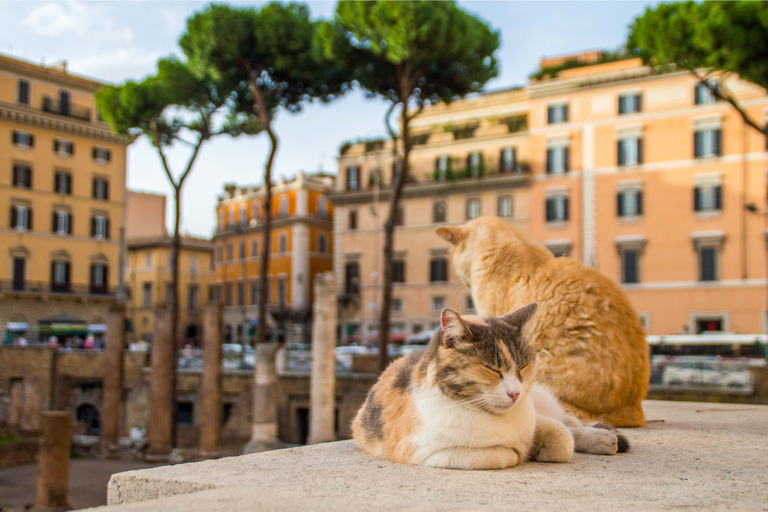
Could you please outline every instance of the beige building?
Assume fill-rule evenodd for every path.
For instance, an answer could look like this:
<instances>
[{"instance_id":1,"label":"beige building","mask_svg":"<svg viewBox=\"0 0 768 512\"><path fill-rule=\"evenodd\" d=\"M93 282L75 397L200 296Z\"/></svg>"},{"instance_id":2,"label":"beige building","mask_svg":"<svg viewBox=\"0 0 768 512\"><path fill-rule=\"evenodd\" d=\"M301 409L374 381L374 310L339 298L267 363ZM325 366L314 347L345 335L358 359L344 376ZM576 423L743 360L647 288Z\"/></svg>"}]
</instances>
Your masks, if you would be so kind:
<instances>
[{"instance_id":1,"label":"beige building","mask_svg":"<svg viewBox=\"0 0 768 512\"><path fill-rule=\"evenodd\" d=\"M5 220L0 223L0 337L6 342L23 333L30 342L51 336L84 336L89 332L103 331L106 314L116 299L120 282L120 242L124 221L127 140L114 134L98 115L93 93L103 84L67 73L66 63L47 67L0 55L0 203L4 209Z\"/></svg>"},{"instance_id":2,"label":"beige building","mask_svg":"<svg viewBox=\"0 0 768 512\"><path fill-rule=\"evenodd\" d=\"M766 168L768 161L765 137L745 125L736 111L725 102L715 102L688 72L657 73L636 59L596 64L559 72L555 78L533 81L521 89L494 92L427 109L412 122L415 143L400 220L395 236L396 274L393 309L393 332L405 338L436 325L443 305L470 312L469 292L445 262L447 245L433 233L441 223L456 224L483 214L500 216L557 255L574 257L620 283L652 335L717 330L747 333L765 332L766 284L766 247L763 215L753 215L744 205L756 205L759 213L765 212ZM392 153L388 143L372 141L342 148L336 194L335 269L340 277L339 294L347 307L341 316L346 341L375 338L380 296L381 253ZM725 85L754 117L762 121L768 116L767 91L732 76ZM383 174L385 185L377 193L373 176ZM584 64L598 60L590 54Z\"/></svg>"},{"instance_id":3,"label":"beige building","mask_svg":"<svg viewBox=\"0 0 768 512\"><path fill-rule=\"evenodd\" d=\"M326 196L334 188L334 177L323 173L307 174L300 172L295 178L288 180L281 177L272 186L272 213L271 252L268 271L268 310L274 323L269 326L285 331L288 341L308 343L310 335L309 324L313 290L312 284L315 274L332 270L333 216L335 211ZM263 215L264 187L237 187L227 186L217 205L217 228L214 236L216 296L224 303L225 342L248 343L257 323L261 249L263 242Z\"/></svg>"},{"instance_id":4,"label":"beige building","mask_svg":"<svg viewBox=\"0 0 768 512\"><path fill-rule=\"evenodd\" d=\"M153 338L155 308L166 306L171 292L170 287L172 276L172 236L168 235L165 226L166 196L129 191L127 214L129 221L125 231L131 235L126 241L127 249L126 281L128 301L127 316L132 327L129 337L132 341ZM202 326L202 311L213 295L213 246L211 240L182 235L179 259L179 337L195 342L199 340Z\"/></svg>"}]
</instances>

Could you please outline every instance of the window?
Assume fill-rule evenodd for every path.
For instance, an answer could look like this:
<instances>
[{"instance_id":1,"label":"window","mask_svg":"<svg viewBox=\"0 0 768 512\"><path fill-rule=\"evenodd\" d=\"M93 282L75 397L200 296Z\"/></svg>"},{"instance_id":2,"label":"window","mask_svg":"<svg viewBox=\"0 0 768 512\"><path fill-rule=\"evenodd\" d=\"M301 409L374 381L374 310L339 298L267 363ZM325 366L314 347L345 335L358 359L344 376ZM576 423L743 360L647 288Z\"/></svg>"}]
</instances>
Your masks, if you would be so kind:
<instances>
[{"instance_id":1,"label":"window","mask_svg":"<svg viewBox=\"0 0 768 512\"><path fill-rule=\"evenodd\" d=\"M18 79L17 103L29 105L30 103L30 85L28 80L22 79Z\"/></svg>"},{"instance_id":2,"label":"window","mask_svg":"<svg viewBox=\"0 0 768 512\"><path fill-rule=\"evenodd\" d=\"M52 219L52 232L60 234L71 234L72 230L71 213L66 211L54 211Z\"/></svg>"},{"instance_id":3,"label":"window","mask_svg":"<svg viewBox=\"0 0 768 512\"><path fill-rule=\"evenodd\" d=\"M251 257L255 257L258 256L259 252L259 243L257 238L253 238L251 241Z\"/></svg>"},{"instance_id":4,"label":"window","mask_svg":"<svg viewBox=\"0 0 768 512\"><path fill-rule=\"evenodd\" d=\"M569 199L567 195L562 194L547 196L546 203L546 222L563 222L569 220Z\"/></svg>"},{"instance_id":5,"label":"window","mask_svg":"<svg viewBox=\"0 0 768 512\"><path fill-rule=\"evenodd\" d=\"M198 286L195 284L189 284L188 287L188 307L190 310L194 310L198 309Z\"/></svg>"},{"instance_id":6,"label":"window","mask_svg":"<svg viewBox=\"0 0 768 512\"><path fill-rule=\"evenodd\" d=\"M288 251L288 247L287 236L284 232L279 235L278 241L279 239L278 248L278 253L283 254L287 253Z\"/></svg>"},{"instance_id":7,"label":"window","mask_svg":"<svg viewBox=\"0 0 768 512\"><path fill-rule=\"evenodd\" d=\"M621 267L621 283L626 284L640 283L639 274L639 268L640 250L635 248L630 249L620 249Z\"/></svg>"},{"instance_id":8,"label":"window","mask_svg":"<svg viewBox=\"0 0 768 512\"><path fill-rule=\"evenodd\" d=\"M51 282L53 291L60 291L65 292L70 290L70 265L69 261L57 260L52 261L52 273Z\"/></svg>"},{"instance_id":9,"label":"window","mask_svg":"<svg viewBox=\"0 0 768 512\"><path fill-rule=\"evenodd\" d=\"M246 256L246 247L245 242L246 241L242 240L239 243L239 249L238 251L239 259L243 260Z\"/></svg>"},{"instance_id":10,"label":"window","mask_svg":"<svg viewBox=\"0 0 768 512\"><path fill-rule=\"evenodd\" d=\"M357 210L350 210L348 216L348 229L351 230L357 230L358 228L358 215Z\"/></svg>"},{"instance_id":11,"label":"window","mask_svg":"<svg viewBox=\"0 0 768 512\"><path fill-rule=\"evenodd\" d=\"M324 196L320 196L318 199L317 211L317 215L322 218L326 218L328 215L327 200Z\"/></svg>"},{"instance_id":12,"label":"window","mask_svg":"<svg viewBox=\"0 0 768 512\"><path fill-rule=\"evenodd\" d=\"M328 239L327 234L322 233L318 235L318 252L321 254L327 254L328 252Z\"/></svg>"},{"instance_id":13,"label":"window","mask_svg":"<svg viewBox=\"0 0 768 512\"><path fill-rule=\"evenodd\" d=\"M720 183L701 183L696 185L694 189L694 212L701 212L720 211L722 208L722 187Z\"/></svg>"},{"instance_id":14,"label":"window","mask_svg":"<svg viewBox=\"0 0 768 512\"><path fill-rule=\"evenodd\" d=\"M436 158L436 164L435 168L436 174L436 179L440 181L444 181L448 176L451 169L451 158L447 155L441 155Z\"/></svg>"},{"instance_id":15,"label":"window","mask_svg":"<svg viewBox=\"0 0 768 512\"><path fill-rule=\"evenodd\" d=\"M10 227L20 230L32 230L32 212L30 208L26 206L16 205L11 205L11 212Z\"/></svg>"},{"instance_id":16,"label":"window","mask_svg":"<svg viewBox=\"0 0 768 512\"><path fill-rule=\"evenodd\" d=\"M245 204L241 204L239 210L239 224L241 228L242 228L246 227L248 222L247 213L247 205Z\"/></svg>"},{"instance_id":17,"label":"window","mask_svg":"<svg viewBox=\"0 0 768 512\"><path fill-rule=\"evenodd\" d=\"M713 94L709 86L702 83L698 82L695 87L695 104L698 105L715 103L717 100L716 96Z\"/></svg>"},{"instance_id":18,"label":"window","mask_svg":"<svg viewBox=\"0 0 768 512\"><path fill-rule=\"evenodd\" d=\"M396 205L396 213L394 221L394 225L397 226L402 226L405 224L404 221L404 205L400 203Z\"/></svg>"},{"instance_id":19,"label":"window","mask_svg":"<svg viewBox=\"0 0 768 512\"><path fill-rule=\"evenodd\" d=\"M435 312L441 312L445 307L445 298L443 297L437 296L439 297L433 297L432 300L432 311Z\"/></svg>"},{"instance_id":20,"label":"window","mask_svg":"<svg viewBox=\"0 0 768 512\"><path fill-rule=\"evenodd\" d=\"M74 153L74 145L71 141L67 141L60 139L54 139L54 151L58 154L62 156L72 156Z\"/></svg>"},{"instance_id":21,"label":"window","mask_svg":"<svg viewBox=\"0 0 768 512\"><path fill-rule=\"evenodd\" d=\"M91 236L98 238L109 238L109 220L107 217L100 215L94 215L91 220Z\"/></svg>"},{"instance_id":22,"label":"window","mask_svg":"<svg viewBox=\"0 0 768 512\"><path fill-rule=\"evenodd\" d=\"M151 292L152 284L146 281L143 285L143 308L150 308L152 303L151 298Z\"/></svg>"},{"instance_id":23,"label":"window","mask_svg":"<svg viewBox=\"0 0 768 512\"><path fill-rule=\"evenodd\" d=\"M69 92L63 89L59 91L59 113L66 115L71 115L71 97Z\"/></svg>"},{"instance_id":24,"label":"window","mask_svg":"<svg viewBox=\"0 0 768 512\"><path fill-rule=\"evenodd\" d=\"M424 325L420 323L415 323L414 325L413 323L412 330L413 334L418 334L424 331Z\"/></svg>"},{"instance_id":25,"label":"window","mask_svg":"<svg viewBox=\"0 0 768 512\"><path fill-rule=\"evenodd\" d=\"M559 145L555 146L547 147L546 168L546 174L561 174L569 171L569 160L570 154L568 145Z\"/></svg>"},{"instance_id":26,"label":"window","mask_svg":"<svg viewBox=\"0 0 768 512\"><path fill-rule=\"evenodd\" d=\"M279 216L280 218L284 218L288 216L288 195L284 195L280 197Z\"/></svg>"},{"instance_id":27,"label":"window","mask_svg":"<svg viewBox=\"0 0 768 512\"><path fill-rule=\"evenodd\" d=\"M25 164L13 164L13 186L19 188L23 188L32 189L32 170L30 166Z\"/></svg>"},{"instance_id":28,"label":"window","mask_svg":"<svg viewBox=\"0 0 768 512\"><path fill-rule=\"evenodd\" d=\"M190 258L190 271L192 274L196 274L198 269L198 259L197 255L191 255Z\"/></svg>"},{"instance_id":29,"label":"window","mask_svg":"<svg viewBox=\"0 0 768 512\"><path fill-rule=\"evenodd\" d=\"M430 259L430 282L434 283L437 282L444 282L448 281L448 260L444 257L439 257Z\"/></svg>"},{"instance_id":30,"label":"window","mask_svg":"<svg viewBox=\"0 0 768 512\"><path fill-rule=\"evenodd\" d=\"M571 251L572 247L572 242L566 238L561 240L550 240L545 242L544 244L550 251L555 257L566 257L570 256Z\"/></svg>"},{"instance_id":31,"label":"window","mask_svg":"<svg viewBox=\"0 0 768 512\"><path fill-rule=\"evenodd\" d=\"M237 305L242 307L245 303L244 304L245 298L245 284L242 280L237 282Z\"/></svg>"},{"instance_id":32,"label":"window","mask_svg":"<svg viewBox=\"0 0 768 512\"><path fill-rule=\"evenodd\" d=\"M225 285L225 305L228 306L232 306L233 302L233 294L232 283L228 281Z\"/></svg>"},{"instance_id":33,"label":"window","mask_svg":"<svg viewBox=\"0 0 768 512\"><path fill-rule=\"evenodd\" d=\"M547 115L547 120L548 124L552 124L566 122L568 121L568 104L564 103L563 104L551 105L548 106Z\"/></svg>"},{"instance_id":34,"label":"window","mask_svg":"<svg viewBox=\"0 0 768 512\"><path fill-rule=\"evenodd\" d=\"M109 184L107 178L98 177L94 177L92 185L92 194L93 198L103 200L108 200L109 196Z\"/></svg>"},{"instance_id":35,"label":"window","mask_svg":"<svg viewBox=\"0 0 768 512\"><path fill-rule=\"evenodd\" d=\"M466 205L466 220L471 220L476 218L480 216L480 203L479 198L468 198Z\"/></svg>"},{"instance_id":36,"label":"window","mask_svg":"<svg viewBox=\"0 0 768 512\"><path fill-rule=\"evenodd\" d=\"M718 248L715 246L703 246L698 249L699 271L699 281L718 281Z\"/></svg>"},{"instance_id":37,"label":"window","mask_svg":"<svg viewBox=\"0 0 768 512\"><path fill-rule=\"evenodd\" d=\"M393 283L405 283L405 271L406 265L405 261L401 260L396 260L398 261L393 261L393 280L392 278Z\"/></svg>"},{"instance_id":38,"label":"window","mask_svg":"<svg viewBox=\"0 0 768 512\"><path fill-rule=\"evenodd\" d=\"M638 92L634 93L630 93L624 94L619 95L619 102L618 107L619 115L621 115L633 113L637 113L641 111L641 94Z\"/></svg>"},{"instance_id":39,"label":"window","mask_svg":"<svg viewBox=\"0 0 768 512\"><path fill-rule=\"evenodd\" d=\"M287 279L284 277L279 277L277 285L277 304L281 307L285 307L287 300Z\"/></svg>"},{"instance_id":40,"label":"window","mask_svg":"<svg viewBox=\"0 0 768 512\"><path fill-rule=\"evenodd\" d=\"M630 217L641 216L643 213L643 194L641 189L637 188L628 188L617 191L617 215L620 217Z\"/></svg>"},{"instance_id":41,"label":"window","mask_svg":"<svg viewBox=\"0 0 768 512\"><path fill-rule=\"evenodd\" d=\"M101 147L93 147L92 152L92 156L94 160L100 163L105 163L110 161L111 157L111 153L110 149Z\"/></svg>"},{"instance_id":42,"label":"window","mask_svg":"<svg viewBox=\"0 0 768 512\"><path fill-rule=\"evenodd\" d=\"M500 153L500 158L499 173L510 173L515 172L516 160L516 153L515 148L511 147L507 147L502 149Z\"/></svg>"},{"instance_id":43,"label":"window","mask_svg":"<svg viewBox=\"0 0 768 512\"><path fill-rule=\"evenodd\" d=\"M617 143L618 166L629 166L642 164L642 138L639 136L627 136L619 139Z\"/></svg>"},{"instance_id":44,"label":"window","mask_svg":"<svg viewBox=\"0 0 768 512\"><path fill-rule=\"evenodd\" d=\"M177 402L176 413L176 420L178 424L193 424L194 414L194 404L191 402Z\"/></svg>"},{"instance_id":45,"label":"window","mask_svg":"<svg viewBox=\"0 0 768 512\"><path fill-rule=\"evenodd\" d=\"M235 211L234 207L233 207L229 209L228 214L228 226L230 229L234 228L235 224Z\"/></svg>"},{"instance_id":46,"label":"window","mask_svg":"<svg viewBox=\"0 0 768 512\"><path fill-rule=\"evenodd\" d=\"M72 182L71 173L67 171L60 170L55 172L54 181L54 192L59 193L57 194L71 195L72 191Z\"/></svg>"},{"instance_id":47,"label":"window","mask_svg":"<svg viewBox=\"0 0 768 512\"><path fill-rule=\"evenodd\" d=\"M107 289L107 266L103 264L92 264L90 272L90 288L92 293L104 293Z\"/></svg>"},{"instance_id":48,"label":"window","mask_svg":"<svg viewBox=\"0 0 768 512\"><path fill-rule=\"evenodd\" d=\"M224 212L219 210L218 215L218 221L219 231L223 231L225 229L224 220Z\"/></svg>"},{"instance_id":49,"label":"window","mask_svg":"<svg viewBox=\"0 0 768 512\"><path fill-rule=\"evenodd\" d=\"M150 267L151 269L151 253L152 252L149 251L145 252L145 268L149 269Z\"/></svg>"},{"instance_id":50,"label":"window","mask_svg":"<svg viewBox=\"0 0 768 512\"><path fill-rule=\"evenodd\" d=\"M254 305L259 303L259 279L252 279L250 283L250 304Z\"/></svg>"},{"instance_id":51,"label":"window","mask_svg":"<svg viewBox=\"0 0 768 512\"><path fill-rule=\"evenodd\" d=\"M511 196L505 195L507 196L500 196L498 199L498 216L504 218L512 218L512 200Z\"/></svg>"},{"instance_id":52,"label":"window","mask_svg":"<svg viewBox=\"0 0 768 512\"><path fill-rule=\"evenodd\" d=\"M440 200L433 203L433 223L442 223L446 222L446 203L444 200Z\"/></svg>"},{"instance_id":53,"label":"window","mask_svg":"<svg viewBox=\"0 0 768 512\"><path fill-rule=\"evenodd\" d=\"M401 298L392 298L391 303L391 311L395 313L399 313L403 311L403 299Z\"/></svg>"},{"instance_id":54,"label":"window","mask_svg":"<svg viewBox=\"0 0 768 512\"><path fill-rule=\"evenodd\" d=\"M258 201L254 201L252 204L251 209L251 213L252 219L258 220L260 217L260 206Z\"/></svg>"},{"instance_id":55,"label":"window","mask_svg":"<svg viewBox=\"0 0 768 512\"><path fill-rule=\"evenodd\" d=\"M466 297L465 308L467 312L473 312L475 311L475 307L473 299L471 295L470 295Z\"/></svg>"},{"instance_id":56,"label":"window","mask_svg":"<svg viewBox=\"0 0 768 512\"><path fill-rule=\"evenodd\" d=\"M722 155L722 130L718 128L716 129L699 129L694 132L694 158L707 158Z\"/></svg>"},{"instance_id":57,"label":"window","mask_svg":"<svg viewBox=\"0 0 768 512\"><path fill-rule=\"evenodd\" d=\"M360 174L360 170L359 166L349 166L346 171L346 189L349 191L354 191L359 190L360 182L359 184Z\"/></svg>"},{"instance_id":58,"label":"window","mask_svg":"<svg viewBox=\"0 0 768 512\"><path fill-rule=\"evenodd\" d=\"M31 133L18 131L14 130L12 134L12 141L15 146L22 148L30 148L34 147L34 135Z\"/></svg>"},{"instance_id":59,"label":"window","mask_svg":"<svg viewBox=\"0 0 768 512\"><path fill-rule=\"evenodd\" d=\"M172 252L167 255L167 268L170 270L174 269L173 268L173 256Z\"/></svg>"},{"instance_id":60,"label":"window","mask_svg":"<svg viewBox=\"0 0 768 512\"><path fill-rule=\"evenodd\" d=\"M351 262L347 262L345 266L345 295L355 296L359 295L360 285L359 278L360 274L359 269L359 264L356 260Z\"/></svg>"},{"instance_id":61,"label":"window","mask_svg":"<svg viewBox=\"0 0 768 512\"><path fill-rule=\"evenodd\" d=\"M482 174L484 169L483 158L483 154L478 151L469 153L467 160L467 171L469 176L474 177L478 177Z\"/></svg>"}]
</instances>

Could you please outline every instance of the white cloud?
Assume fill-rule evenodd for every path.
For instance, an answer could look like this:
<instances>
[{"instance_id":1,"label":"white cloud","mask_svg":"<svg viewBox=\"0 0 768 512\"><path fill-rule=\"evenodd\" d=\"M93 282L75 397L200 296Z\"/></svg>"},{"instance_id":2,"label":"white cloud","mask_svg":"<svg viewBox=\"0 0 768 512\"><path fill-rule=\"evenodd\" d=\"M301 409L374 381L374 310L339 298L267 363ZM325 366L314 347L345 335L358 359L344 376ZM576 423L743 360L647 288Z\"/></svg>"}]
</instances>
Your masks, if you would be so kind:
<instances>
[{"instance_id":1,"label":"white cloud","mask_svg":"<svg viewBox=\"0 0 768 512\"><path fill-rule=\"evenodd\" d=\"M126 79L139 79L155 71L155 62L166 53L155 51L145 51L135 47L120 47L88 56L71 58L69 67L73 72L96 77L101 80L120 82Z\"/></svg>"},{"instance_id":2,"label":"white cloud","mask_svg":"<svg viewBox=\"0 0 768 512\"><path fill-rule=\"evenodd\" d=\"M118 26L114 19L106 15L98 5L71 0L66 2L47 2L39 4L21 21L21 25L38 35L49 37L69 36L94 38L105 41L120 42L127 42L133 40L133 33L129 26Z\"/></svg>"}]
</instances>

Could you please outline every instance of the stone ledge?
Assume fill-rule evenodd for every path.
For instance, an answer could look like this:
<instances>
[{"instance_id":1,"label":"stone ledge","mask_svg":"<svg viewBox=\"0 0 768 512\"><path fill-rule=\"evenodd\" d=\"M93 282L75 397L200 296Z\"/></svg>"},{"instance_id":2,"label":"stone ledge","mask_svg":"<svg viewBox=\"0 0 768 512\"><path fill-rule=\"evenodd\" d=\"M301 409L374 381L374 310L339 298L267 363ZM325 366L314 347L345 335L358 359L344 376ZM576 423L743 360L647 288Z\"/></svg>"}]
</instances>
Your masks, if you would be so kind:
<instances>
[{"instance_id":1,"label":"stone ledge","mask_svg":"<svg viewBox=\"0 0 768 512\"><path fill-rule=\"evenodd\" d=\"M502 471L457 471L401 465L370 458L356 449L352 440L174 466L114 474L109 485L109 506L93 509L105 512L172 510L372 510L469 510L486 509L545 510L557 507L559 512L570 510L610 511L626 509L666 510L680 508L745 510L766 509L768 475L768 406L645 401L644 405L649 423L645 428L624 430L634 447L631 452L611 457L576 454L570 464L529 463Z\"/></svg>"}]
</instances>

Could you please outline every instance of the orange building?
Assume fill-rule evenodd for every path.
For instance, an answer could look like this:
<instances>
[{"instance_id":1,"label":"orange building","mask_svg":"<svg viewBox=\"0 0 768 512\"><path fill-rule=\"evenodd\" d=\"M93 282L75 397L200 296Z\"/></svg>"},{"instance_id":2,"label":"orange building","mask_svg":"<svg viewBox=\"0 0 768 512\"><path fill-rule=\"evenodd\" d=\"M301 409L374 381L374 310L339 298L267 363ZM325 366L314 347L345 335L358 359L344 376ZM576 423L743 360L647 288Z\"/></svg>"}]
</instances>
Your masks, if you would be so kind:
<instances>
[{"instance_id":1,"label":"orange building","mask_svg":"<svg viewBox=\"0 0 768 512\"><path fill-rule=\"evenodd\" d=\"M5 341L24 333L29 341L41 340L52 334L62 338L104 332L106 315L119 296L121 241L124 223L127 139L116 135L98 116L94 94L103 83L68 73L66 63L47 67L0 55L0 203L4 217L0 225L0 335Z\"/></svg>"},{"instance_id":2,"label":"orange building","mask_svg":"<svg viewBox=\"0 0 768 512\"><path fill-rule=\"evenodd\" d=\"M464 312L472 311L468 291L451 270L438 269L439 280L432 275L447 245L432 233L441 223L456 224L479 215L499 215L559 256L571 256L595 268L622 285L651 335L714 330L749 333L766 331L766 249L764 215L768 159L765 136L746 126L730 104L715 101L688 71L659 73L635 59L592 65L591 54L582 59L584 66L561 71L553 78L533 81L523 88L489 93L426 109L412 122L415 145L402 210L402 224L396 228L395 249L406 271L394 288L393 331L406 338L436 324L442 304ZM389 143L371 143L348 146L339 159L339 178L333 200L337 206L336 261L340 296L347 298L342 332L369 334L376 331L377 273L387 206L374 195L376 177L391 163ZM768 97L762 88L732 76L724 84L751 115L762 121L768 117ZM384 173L379 199L387 197L389 173ZM383 211L377 219L367 218L371 205Z\"/></svg>"},{"instance_id":3,"label":"orange building","mask_svg":"<svg viewBox=\"0 0 768 512\"><path fill-rule=\"evenodd\" d=\"M332 270L333 238L333 207L325 196L333 187L335 177L321 173L307 174L301 172L292 180L279 179L273 184L271 250L268 274L270 325L284 331L289 341L308 342L310 333L308 323L313 296L312 283L316 273ZM259 269L263 235L263 213L264 187L239 187L227 186L217 205L217 228L214 236L215 294L224 305L225 341L248 343L258 317L258 307L260 275Z\"/></svg>"}]
</instances>

